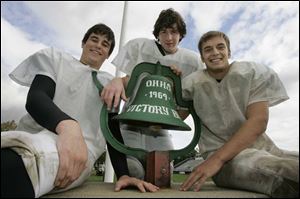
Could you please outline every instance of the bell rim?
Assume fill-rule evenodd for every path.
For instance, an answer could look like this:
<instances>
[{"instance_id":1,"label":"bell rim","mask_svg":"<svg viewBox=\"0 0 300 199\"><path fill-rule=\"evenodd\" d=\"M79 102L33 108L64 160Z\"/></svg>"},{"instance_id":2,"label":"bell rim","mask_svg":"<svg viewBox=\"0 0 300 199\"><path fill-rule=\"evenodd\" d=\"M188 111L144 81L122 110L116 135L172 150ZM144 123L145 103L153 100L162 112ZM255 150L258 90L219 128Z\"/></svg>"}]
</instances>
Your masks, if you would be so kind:
<instances>
[{"instance_id":1,"label":"bell rim","mask_svg":"<svg viewBox=\"0 0 300 199\"><path fill-rule=\"evenodd\" d=\"M168 126L170 128L161 128L164 129L171 130L186 131L190 131L192 130L191 127L190 127L182 121L183 126L179 126L174 124L172 124L165 122L149 122L149 120L145 119L139 119L139 120L127 118L122 118L118 117L119 115L116 116L111 119L118 120L123 123L140 127L147 127L151 126L160 125L163 127L167 127ZM143 125L136 125L138 124L145 124ZM148 124L153 124L151 125L146 125ZM142 123L143 122L145 123Z\"/></svg>"}]
</instances>

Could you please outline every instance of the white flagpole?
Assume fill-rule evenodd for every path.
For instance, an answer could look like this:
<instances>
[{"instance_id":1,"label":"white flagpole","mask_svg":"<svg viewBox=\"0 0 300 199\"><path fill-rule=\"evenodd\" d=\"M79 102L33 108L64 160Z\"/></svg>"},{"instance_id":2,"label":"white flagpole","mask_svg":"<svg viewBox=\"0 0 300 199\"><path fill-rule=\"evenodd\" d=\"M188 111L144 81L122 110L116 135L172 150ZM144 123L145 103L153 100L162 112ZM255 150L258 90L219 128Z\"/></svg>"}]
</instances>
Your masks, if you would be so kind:
<instances>
[{"instance_id":1,"label":"white flagpole","mask_svg":"<svg viewBox=\"0 0 300 199\"><path fill-rule=\"evenodd\" d=\"M124 44L124 40L125 30L127 15L127 6L128 2L126 1L124 1L123 12L122 22L121 29L119 44L119 51L120 51ZM120 75L120 70L119 72L118 68L116 68L116 77L119 77Z\"/></svg>"},{"instance_id":2,"label":"white flagpole","mask_svg":"<svg viewBox=\"0 0 300 199\"><path fill-rule=\"evenodd\" d=\"M106 150L105 165L104 181L105 182L113 182L114 178L114 172L110 158L107 147L106 145Z\"/></svg>"},{"instance_id":3,"label":"white flagpole","mask_svg":"<svg viewBox=\"0 0 300 199\"><path fill-rule=\"evenodd\" d=\"M106 152L105 167L105 171L104 182L113 182L114 178L114 171L112 165L107 148L106 146ZM127 7L127 1L124 1L123 12L122 21L120 37L119 46L119 52L120 50L124 44L124 32L126 19ZM115 75L116 77L120 76L120 72L117 68L116 71Z\"/></svg>"}]
</instances>

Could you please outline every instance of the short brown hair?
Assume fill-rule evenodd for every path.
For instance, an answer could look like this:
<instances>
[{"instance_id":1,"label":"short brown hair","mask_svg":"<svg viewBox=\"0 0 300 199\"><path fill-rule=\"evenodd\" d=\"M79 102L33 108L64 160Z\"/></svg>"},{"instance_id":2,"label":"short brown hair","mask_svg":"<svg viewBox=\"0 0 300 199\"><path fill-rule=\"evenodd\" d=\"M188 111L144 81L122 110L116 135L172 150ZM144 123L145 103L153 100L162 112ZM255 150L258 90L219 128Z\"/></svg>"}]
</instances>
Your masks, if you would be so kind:
<instances>
[{"instance_id":1,"label":"short brown hair","mask_svg":"<svg viewBox=\"0 0 300 199\"><path fill-rule=\"evenodd\" d=\"M230 45L230 41L228 37L225 33L218 31L210 31L208 32L204 34L203 34L199 41L198 45L198 49L200 53L200 54L202 58L202 47L203 43L214 37L218 37L217 36L221 37L225 40L228 50L229 57L231 54Z\"/></svg>"},{"instance_id":2,"label":"short brown hair","mask_svg":"<svg viewBox=\"0 0 300 199\"><path fill-rule=\"evenodd\" d=\"M92 33L96 34L105 35L108 40L109 41L111 42L111 46L109 51L109 55L111 54L115 46L115 39L114 34L110 27L102 23L98 23L100 24L97 24L88 29L88 30L85 34L82 40L82 43L85 44L89 37Z\"/></svg>"}]
</instances>

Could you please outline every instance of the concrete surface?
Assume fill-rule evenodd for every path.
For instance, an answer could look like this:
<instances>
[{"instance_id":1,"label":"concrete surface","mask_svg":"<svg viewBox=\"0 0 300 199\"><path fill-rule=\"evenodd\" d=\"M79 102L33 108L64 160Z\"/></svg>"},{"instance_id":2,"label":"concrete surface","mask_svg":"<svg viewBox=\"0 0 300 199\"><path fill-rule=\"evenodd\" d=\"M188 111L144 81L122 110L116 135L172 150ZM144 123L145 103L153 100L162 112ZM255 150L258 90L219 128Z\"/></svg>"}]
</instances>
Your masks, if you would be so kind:
<instances>
[{"instance_id":1,"label":"concrete surface","mask_svg":"<svg viewBox=\"0 0 300 199\"><path fill-rule=\"evenodd\" d=\"M136 189L126 189L119 192L114 192L114 183L94 182L86 182L81 186L62 193L50 194L43 197L48 198L268 198L268 196L263 194L256 193L245 191L228 189L217 187L212 181L208 181L202 188L200 192L186 191L187 192L179 191L180 184L172 184L172 188L164 189L160 189L158 192L152 193L149 192L145 193L138 192L140 191Z\"/></svg>"}]
</instances>

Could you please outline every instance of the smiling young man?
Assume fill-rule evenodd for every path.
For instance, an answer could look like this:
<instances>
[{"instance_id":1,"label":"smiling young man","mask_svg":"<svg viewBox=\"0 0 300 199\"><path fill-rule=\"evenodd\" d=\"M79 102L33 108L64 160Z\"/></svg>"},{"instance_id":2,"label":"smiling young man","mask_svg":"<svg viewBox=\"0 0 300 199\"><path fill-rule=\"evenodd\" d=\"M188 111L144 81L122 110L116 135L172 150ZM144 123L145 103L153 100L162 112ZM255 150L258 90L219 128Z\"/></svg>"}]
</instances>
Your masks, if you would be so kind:
<instances>
[{"instance_id":1,"label":"smiling young man","mask_svg":"<svg viewBox=\"0 0 300 199\"><path fill-rule=\"evenodd\" d=\"M267 128L269 108L288 99L284 86L275 72L266 66L252 62L234 62L230 64L228 59L231 55L229 39L223 32L211 31L203 35L200 40L198 46L202 61L206 64L206 69L198 71L186 77L183 81L183 94L185 98L193 100L195 110L202 121L202 131L199 146L200 151L205 161L197 166L181 186L181 190L185 191L193 187L195 191L199 191L207 178L211 177L218 186L254 191L266 194L272 197L298 197L299 191L299 153L286 151L278 148L265 132Z\"/></svg>"},{"instance_id":2,"label":"smiling young man","mask_svg":"<svg viewBox=\"0 0 300 199\"><path fill-rule=\"evenodd\" d=\"M104 85L114 78L109 74L98 70L112 52L115 44L114 34L110 28L104 24L97 24L88 30L82 41L82 54L79 60L70 55L52 48L44 49L32 55L22 62L10 75L13 80L21 85L30 87L27 98L26 107L28 114L21 118L16 131L1 132L1 197L39 197L50 192L64 191L82 184L89 176L95 162L105 150L105 141L99 125L99 111L103 104L99 98L98 90L94 84L91 73L95 71L100 82ZM108 146L114 168L117 175L116 191L131 185L136 186L143 192L148 191L158 191L156 186L138 179L129 177L125 156Z\"/></svg>"},{"instance_id":3,"label":"smiling young man","mask_svg":"<svg viewBox=\"0 0 300 199\"><path fill-rule=\"evenodd\" d=\"M154 26L153 34L157 40L143 38L139 38L131 40L123 47L115 58L112 63L122 72L124 72L127 76L120 78L114 78L111 83L106 86L101 94L101 96L109 108L118 106L120 99L127 100L125 93L125 89L135 66L143 62L155 63L159 62L163 65L178 69L181 73L182 77L184 77L200 68L203 68L197 53L187 49L179 48L179 44L186 34L186 26L184 21L180 14L171 8L166 10L162 10ZM169 150L174 148L168 131L164 130L156 131L146 128L145 128L122 124L121 127L122 134L125 144L129 146L144 149L148 151L159 150ZM128 161L129 171L131 175L139 178L143 178L145 173L144 170L145 165L132 157L128 157Z\"/></svg>"}]
</instances>

